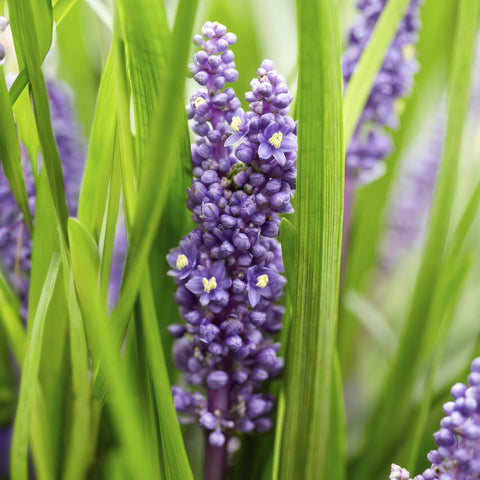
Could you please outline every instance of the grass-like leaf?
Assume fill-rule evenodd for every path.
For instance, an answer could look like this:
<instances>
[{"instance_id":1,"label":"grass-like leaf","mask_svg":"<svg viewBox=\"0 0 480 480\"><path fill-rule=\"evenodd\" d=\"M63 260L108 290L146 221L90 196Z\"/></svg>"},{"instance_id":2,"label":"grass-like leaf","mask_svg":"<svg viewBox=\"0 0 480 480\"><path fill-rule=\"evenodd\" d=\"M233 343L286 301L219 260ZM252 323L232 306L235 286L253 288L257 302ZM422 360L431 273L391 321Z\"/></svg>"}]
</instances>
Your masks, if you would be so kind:
<instances>
[{"instance_id":1,"label":"grass-like leaf","mask_svg":"<svg viewBox=\"0 0 480 480\"><path fill-rule=\"evenodd\" d=\"M29 433L31 425L31 416L36 394L36 388L42 350L43 336L45 325L45 320L59 270L60 258L59 254L53 254L36 313L23 367L17 411L15 419L11 450L11 474L13 480L28 479L28 463L27 458Z\"/></svg>"},{"instance_id":2,"label":"grass-like leaf","mask_svg":"<svg viewBox=\"0 0 480 480\"><path fill-rule=\"evenodd\" d=\"M124 280L121 287L119 300L113 314L114 324L118 326L116 337L120 347L127 321L141 283L148 256L166 203L168 190L177 161L172 155L175 143L179 141L179 131L181 116L183 115L182 100L183 85L178 83L184 72L192 29L196 3L182 0L179 5L169 60L169 65L162 94L155 117L154 126L156 134L151 136L151 147L143 165L139 188L137 208L129 249L127 253Z\"/></svg>"},{"instance_id":3,"label":"grass-like leaf","mask_svg":"<svg viewBox=\"0 0 480 480\"><path fill-rule=\"evenodd\" d=\"M100 237L108 194L108 186L114 160L116 141L116 115L111 115L115 110L115 105L113 67L113 56L110 52L102 77L98 94L95 115L91 135L86 165L82 183L78 211L78 218L98 242Z\"/></svg>"},{"instance_id":4,"label":"grass-like leaf","mask_svg":"<svg viewBox=\"0 0 480 480\"><path fill-rule=\"evenodd\" d=\"M52 0L53 12L53 18L58 25L64 18L75 4L77 0Z\"/></svg>"},{"instance_id":5,"label":"grass-like leaf","mask_svg":"<svg viewBox=\"0 0 480 480\"><path fill-rule=\"evenodd\" d=\"M162 344L159 332L153 292L151 288L150 276L147 271L140 293L142 312L141 319L150 371L154 388L159 420L166 478L174 480L178 479L193 480L193 476L189 464L177 419L172 397Z\"/></svg>"},{"instance_id":6,"label":"grass-like leaf","mask_svg":"<svg viewBox=\"0 0 480 480\"><path fill-rule=\"evenodd\" d=\"M51 4L48 8L41 7L48 2L34 2L30 0L19 2L9 0L8 3L13 36L17 47L27 71L31 83L34 107L41 148L50 188L52 194L57 220L62 232L63 238L67 238L66 230L68 214L65 198L63 177L61 165L50 118L48 98L45 82L41 69L42 55L44 49L48 50L51 42L52 22Z\"/></svg>"},{"instance_id":7,"label":"grass-like leaf","mask_svg":"<svg viewBox=\"0 0 480 480\"><path fill-rule=\"evenodd\" d=\"M95 242L84 227L77 220L69 219L69 235L71 247L71 262L72 272L80 305L83 315L95 365L99 365L101 370L100 379L106 378L112 414L119 434L125 449L125 456L130 477L151 478L151 466L148 461L147 448L147 440L144 435L141 418L141 411L135 395L134 383L131 378L129 370L122 367L120 360L120 352L116 347L107 322L106 307L100 296L99 274L100 264L100 256Z\"/></svg>"},{"instance_id":8,"label":"grass-like leaf","mask_svg":"<svg viewBox=\"0 0 480 480\"><path fill-rule=\"evenodd\" d=\"M88 350L82 316L77 299L69 262L66 252L63 248L61 254L62 259L63 275L65 282L65 290L68 296L68 305L70 352L70 356L72 376L73 403L72 408L72 422L68 446L65 459L63 477L70 480L82 480L85 476L89 464L93 458L93 450L90 439L92 422L91 401L91 392Z\"/></svg>"},{"instance_id":9,"label":"grass-like leaf","mask_svg":"<svg viewBox=\"0 0 480 480\"><path fill-rule=\"evenodd\" d=\"M29 208L28 201L22 169L20 161L20 150L17 136L9 97L4 74L3 67L0 67L0 116L2 119L2 126L0 129L0 159L6 176L10 184L12 192L17 200L30 231L32 231L32 220Z\"/></svg>"},{"instance_id":10,"label":"grass-like leaf","mask_svg":"<svg viewBox=\"0 0 480 480\"><path fill-rule=\"evenodd\" d=\"M334 2L329 0L299 1L297 2L299 41L299 80L297 106L299 125L299 154L295 225L299 233L296 244L296 265L293 313L285 379L285 416L278 473L280 479L289 479L297 477L324 479L329 471L328 463L335 460L331 457L332 444L329 437L331 406L332 374L338 304L344 173L343 162L342 111L342 87L340 67L340 43Z\"/></svg>"}]
</instances>

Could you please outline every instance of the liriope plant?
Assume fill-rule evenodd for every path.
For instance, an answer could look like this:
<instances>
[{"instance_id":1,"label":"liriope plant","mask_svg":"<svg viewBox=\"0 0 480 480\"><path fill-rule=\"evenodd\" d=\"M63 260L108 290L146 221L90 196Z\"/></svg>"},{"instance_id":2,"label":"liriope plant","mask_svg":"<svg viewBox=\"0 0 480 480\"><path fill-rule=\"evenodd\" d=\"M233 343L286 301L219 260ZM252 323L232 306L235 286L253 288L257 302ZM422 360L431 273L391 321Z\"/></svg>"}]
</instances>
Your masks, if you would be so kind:
<instances>
[{"instance_id":1,"label":"liriope plant","mask_svg":"<svg viewBox=\"0 0 480 480\"><path fill-rule=\"evenodd\" d=\"M79 479L155 478L176 479L376 479L415 480L472 480L480 476L479 394L478 325L478 205L480 201L478 127L474 63L480 4L475 0L319 0L233 3L221 0L165 2L153 1L0 0L0 219L0 478Z\"/></svg>"}]
</instances>

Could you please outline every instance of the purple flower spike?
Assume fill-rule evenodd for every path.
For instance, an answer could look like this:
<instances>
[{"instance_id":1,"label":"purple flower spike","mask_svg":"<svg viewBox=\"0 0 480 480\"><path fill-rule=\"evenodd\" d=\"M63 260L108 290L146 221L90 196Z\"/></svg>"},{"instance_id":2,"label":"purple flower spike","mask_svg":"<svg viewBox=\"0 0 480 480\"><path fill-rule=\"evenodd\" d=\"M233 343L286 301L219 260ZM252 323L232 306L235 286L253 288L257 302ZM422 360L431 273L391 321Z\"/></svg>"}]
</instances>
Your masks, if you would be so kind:
<instances>
[{"instance_id":1,"label":"purple flower spike","mask_svg":"<svg viewBox=\"0 0 480 480\"><path fill-rule=\"evenodd\" d=\"M392 148L390 136L385 129L397 128L402 98L408 95L412 87L413 77L418 69L418 64L415 58L415 46L420 23L418 19L421 0L411 0L410 5L387 52L385 59L375 81L358 125L346 152L346 175L364 182L381 175L383 168L379 162L391 152ZM387 0L357 0L357 6L359 13L358 18L350 30L348 38L348 48L342 59L343 78L346 89L361 56L370 38L377 21L386 5Z\"/></svg>"},{"instance_id":2,"label":"purple flower spike","mask_svg":"<svg viewBox=\"0 0 480 480\"><path fill-rule=\"evenodd\" d=\"M176 339L173 352L175 365L183 372L185 384L204 387L206 398L200 392L190 393L178 387L172 389L176 408L182 422L197 421L207 433L205 478L211 478L210 473L224 469L227 444L243 432L266 432L274 425L268 417L276 400L270 395L258 392L265 390L265 382L280 375L285 362L276 355L280 348L271 336L280 330L283 308L274 304L283 296L283 265L280 246L277 239L281 214L293 212L291 202L296 188L297 126L288 113L293 97L289 94L285 78L276 71L272 61L266 60L261 64L246 96L251 110L243 112L233 89L224 85L237 79L233 53L229 48L237 38L216 22L207 22L202 29L202 35L194 36L194 43L202 49L194 55L190 69L193 77L202 88L192 96L186 110L198 139L192 147L193 181L188 193L187 205L197 226L167 257L177 289L175 297L186 325L173 324L168 329Z\"/></svg>"},{"instance_id":3,"label":"purple flower spike","mask_svg":"<svg viewBox=\"0 0 480 480\"><path fill-rule=\"evenodd\" d=\"M444 405L445 417L440 421L441 428L432 436L439 449L430 452L427 456L432 465L421 474L416 476L413 480L432 480L437 479L470 480L480 477L480 386L472 375L477 374L480 363L480 357L472 361L468 385L456 384L452 387L451 392L454 402L448 402ZM393 464L390 480L411 480L408 472L397 465Z\"/></svg>"}]
</instances>

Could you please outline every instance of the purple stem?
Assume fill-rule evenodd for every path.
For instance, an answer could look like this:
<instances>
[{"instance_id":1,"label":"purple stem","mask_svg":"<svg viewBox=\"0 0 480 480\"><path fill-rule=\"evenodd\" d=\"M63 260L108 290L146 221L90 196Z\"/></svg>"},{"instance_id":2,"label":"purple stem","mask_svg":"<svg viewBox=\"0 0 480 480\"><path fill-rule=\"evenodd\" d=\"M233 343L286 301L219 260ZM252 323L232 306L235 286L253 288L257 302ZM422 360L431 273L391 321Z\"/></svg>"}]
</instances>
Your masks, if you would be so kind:
<instances>
[{"instance_id":1,"label":"purple stem","mask_svg":"<svg viewBox=\"0 0 480 480\"><path fill-rule=\"evenodd\" d=\"M12 430L11 425L6 427L0 427L0 478L9 478L9 463L10 449Z\"/></svg>"},{"instance_id":2,"label":"purple stem","mask_svg":"<svg viewBox=\"0 0 480 480\"><path fill-rule=\"evenodd\" d=\"M227 467L226 446L227 440L221 447L213 446L210 444L208 436L209 432L207 431L205 439L205 453L204 476L204 480L226 480L227 476ZM208 398L209 410L215 414L216 410L220 410L220 412L224 413L228 412L229 406L229 385L228 385L220 389L208 389Z\"/></svg>"}]
</instances>

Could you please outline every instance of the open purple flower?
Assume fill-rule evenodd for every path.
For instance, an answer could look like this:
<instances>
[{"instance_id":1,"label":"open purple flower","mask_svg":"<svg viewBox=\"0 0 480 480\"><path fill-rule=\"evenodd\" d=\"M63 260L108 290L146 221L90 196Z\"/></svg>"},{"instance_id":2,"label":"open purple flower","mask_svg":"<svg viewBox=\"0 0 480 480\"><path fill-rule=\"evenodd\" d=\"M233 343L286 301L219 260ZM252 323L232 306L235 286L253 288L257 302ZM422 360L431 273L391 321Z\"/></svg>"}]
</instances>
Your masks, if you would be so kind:
<instances>
[{"instance_id":1,"label":"open purple flower","mask_svg":"<svg viewBox=\"0 0 480 480\"><path fill-rule=\"evenodd\" d=\"M250 128L250 120L247 115L244 114L243 110L240 110L237 114L233 116L230 125L226 130L232 134L227 138L224 144L225 147L228 147L243 140L249 132Z\"/></svg>"},{"instance_id":2,"label":"open purple flower","mask_svg":"<svg viewBox=\"0 0 480 480\"><path fill-rule=\"evenodd\" d=\"M264 132L259 134L259 138L260 144L258 152L259 158L268 160L273 156L278 163L282 166L284 166L286 162L285 152L295 151L297 147L296 137L291 133L287 125L280 126L277 122L271 122L266 128Z\"/></svg>"},{"instance_id":3,"label":"open purple flower","mask_svg":"<svg viewBox=\"0 0 480 480\"><path fill-rule=\"evenodd\" d=\"M168 271L167 273L172 276L177 277L182 280L188 277L196 266L197 254L197 248L191 238L187 236L181 240L179 248L173 250L171 253L167 255L167 260L173 269Z\"/></svg>"},{"instance_id":4,"label":"open purple flower","mask_svg":"<svg viewBox=\"0 0 480 480\"><path fill-rule=\"evenodd\" d=\"M259 303L261 296L271 300L273 295L272 290L276 290L285 283L284 279L278 274L267 267L253 266L247 270L247 286L248 296L251 306L254 307Z\"/></svg>"},{"instance_id":5,"label":"open purple flower","mask_svg":"<svg viewBox=\"0 0 480 480\"><path fill-rule=\"evenodd\" d=\"M222 305L227 305L230 296L226 290L231 286L232 280L226 276L225 263L222 259L213 263L210 268L200 266L189 281L185 285L187 289L196 295L199 295L200 303L203 306L207 306L211 300Z\"/></svg>"}]
</instances>

